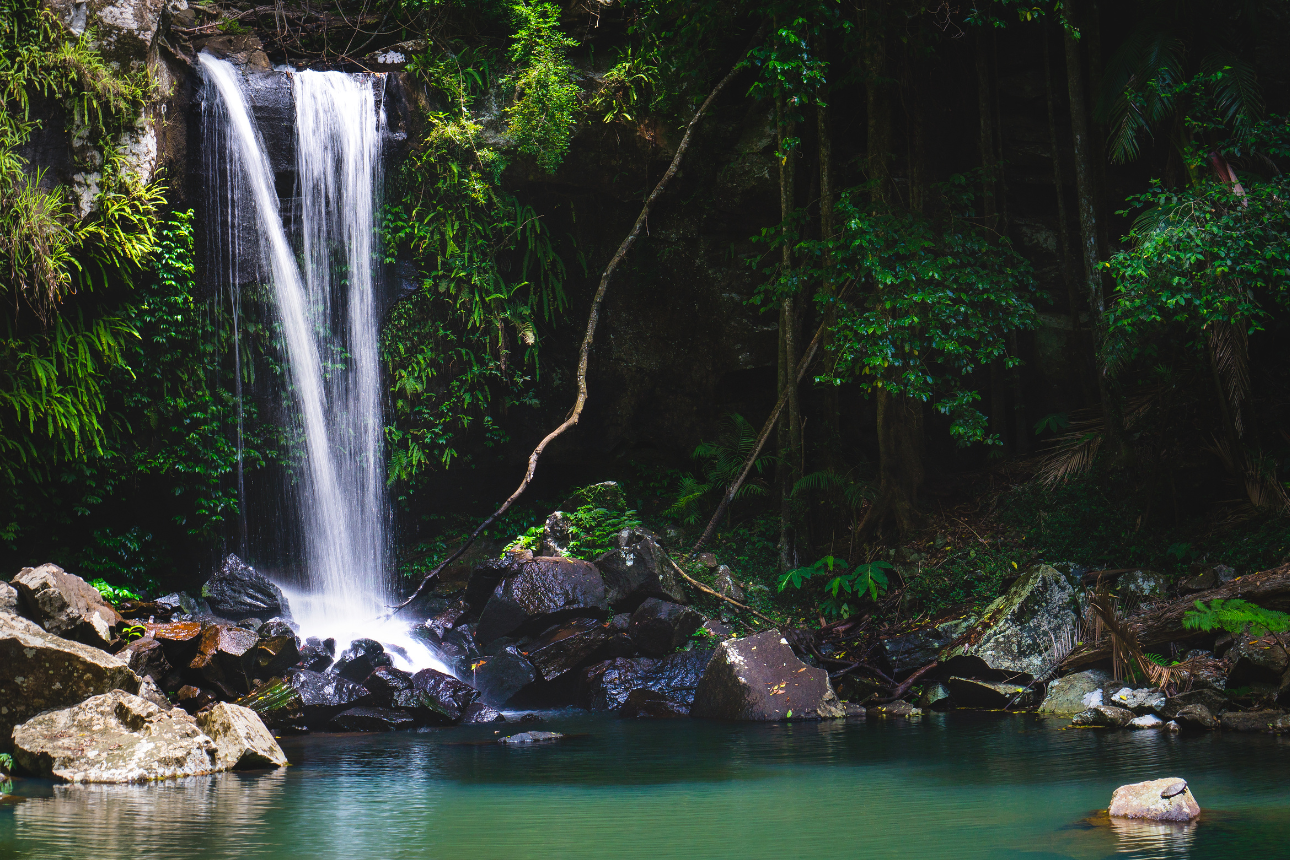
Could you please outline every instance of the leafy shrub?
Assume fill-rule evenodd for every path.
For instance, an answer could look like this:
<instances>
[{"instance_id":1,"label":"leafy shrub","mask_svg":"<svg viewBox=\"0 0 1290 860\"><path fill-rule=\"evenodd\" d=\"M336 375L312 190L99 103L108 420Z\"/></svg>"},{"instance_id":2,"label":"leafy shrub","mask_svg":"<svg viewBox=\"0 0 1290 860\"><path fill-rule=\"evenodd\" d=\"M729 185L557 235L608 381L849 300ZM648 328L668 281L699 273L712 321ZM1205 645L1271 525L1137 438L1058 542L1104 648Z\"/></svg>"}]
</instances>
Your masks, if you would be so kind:
<instances>
[{"instance_id":1,"label":"leafy shrub","mask_svg":"<svg viewBox=\"0 0 1290 860\"><path fill-rule=\"evenodd\" d=\"M1257 605L1237 598L1227 599L1215 598L1207 605L1201 600L1195 601L1195 608L1184 613L1183 624L1185 628L1207 632L1219 630L1234 634L1238 634L1246 630L1255 635L1284 633L1290 630L1290 614L1264 608Z\"/></svg>"},{"instance_id":2,"label":"leafy shrub","mask_svg":"<svg viewBox=\"0 0 1290 860\"><path fill-rule=\"evenodd\" d=\"M809 579L825 576L831 577L824 586L825 595L820 605L821 611L828 616L847 619L858 607L858 602L866 595L874 601L887 590L889 583L886 571L894 568L889 562L879 561L857 565L848 572L847 561L827 555L809 566L790 570L783 574L779 582L779 591L783 591L790 585L800 590ZM852 606L850 602L853 597L857 606Z\"/></svg>"}]
</instances>

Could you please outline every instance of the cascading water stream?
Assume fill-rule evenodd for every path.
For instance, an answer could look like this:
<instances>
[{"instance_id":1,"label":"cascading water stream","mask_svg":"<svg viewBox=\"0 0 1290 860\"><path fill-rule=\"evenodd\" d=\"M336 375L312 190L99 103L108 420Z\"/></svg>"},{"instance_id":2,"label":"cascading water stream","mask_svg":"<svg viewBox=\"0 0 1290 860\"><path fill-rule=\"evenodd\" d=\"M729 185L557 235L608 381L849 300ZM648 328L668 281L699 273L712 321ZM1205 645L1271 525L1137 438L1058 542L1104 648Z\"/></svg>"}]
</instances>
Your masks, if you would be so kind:
<instances>
[{"instance_id":1,"label":"cascading water stream","mask_svg":"<svg viewBox=\"0 0 1290 860\"><path fill-rule=\"evenodd\" d=\"M254 206L262 265L267 273L285 344L288 374L305 442L298 517L308 566L309 590L286 589L302 634L334 638L342 645L360 635L398 646L408 664L445 669L436 656L398 621L381 621L387 603L384 582L387 552L378 338L375 201L380 182L379 155L380 121L373 77L308 71L291 75L295 105L297 164L301 194L302 274L284 228L271 165L235 67L204 53L199 58L202 75L219 96L228 144L229 207L236 210L245 200Z\"/></svg>"}]
</instances>

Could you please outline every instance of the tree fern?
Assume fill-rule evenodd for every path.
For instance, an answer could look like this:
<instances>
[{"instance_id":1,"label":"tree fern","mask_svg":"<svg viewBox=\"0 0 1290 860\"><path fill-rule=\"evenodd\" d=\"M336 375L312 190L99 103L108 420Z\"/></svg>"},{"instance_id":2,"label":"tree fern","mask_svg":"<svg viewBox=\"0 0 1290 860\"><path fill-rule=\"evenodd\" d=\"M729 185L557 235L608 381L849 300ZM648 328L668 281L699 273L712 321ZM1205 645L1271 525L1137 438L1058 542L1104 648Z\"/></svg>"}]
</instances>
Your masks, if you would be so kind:
<instances>
[{"instance_id":1,"label":"tree fern","mask_svg":"<svg viewBox=\"0 0 1290 860\"><path fill-rule=\"evenodd\" d=\"M1183 624L1186 629L1208 632L1219 630L1234 634L1238 634L1246 630L1255 635L1263 635L1267 633L1284 633L1290 630L1290 614L1264 608L1252 603L1236 598L1227 599L1215 598L1207 605L1201 600L1195 601L1195 608L1184 613Z\"/></svg>"}]
</instances>

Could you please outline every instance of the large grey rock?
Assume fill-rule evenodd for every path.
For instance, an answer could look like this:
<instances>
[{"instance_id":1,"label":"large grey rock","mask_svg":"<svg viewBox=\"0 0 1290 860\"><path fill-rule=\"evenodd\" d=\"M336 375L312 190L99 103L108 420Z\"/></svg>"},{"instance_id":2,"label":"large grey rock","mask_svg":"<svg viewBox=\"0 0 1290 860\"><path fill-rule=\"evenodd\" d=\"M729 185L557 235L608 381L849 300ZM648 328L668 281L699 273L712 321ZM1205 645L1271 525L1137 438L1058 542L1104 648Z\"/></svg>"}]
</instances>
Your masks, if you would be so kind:
<instances>
[{"instance_id":1,"label":"large grey rock","mask_svg":"<svg viewBox=\"0 0 1290 860\"><path fill-rule=\"evenodd\" d=\"M788 719L826 719L844 717L844 710L833 690L825 670L807 666L798 659L780 632L773 630L740 639L732 639L718 645L697 687L691 713L693 717L728 720L773 721Z\"/></svg>"},{"instance_id":2,"label":"large grey rock","mask_svg":"<svg viewBox=\"0 0 1290 860\"><path fill-rule=\"evenodd\" d=\"M257 713L245 707L225 702L221 702L195 716L197 725L215 743L215 768L219 770L287 766L288 759Z\"/></svg>"},{"instance_id":3,"label":"large grey rock","mask_svg":"<svg viewBox=\"0 0 1290 860\"><path fill-rule=\"evenodd\" d=\"M650 597L641 604L631 616L629 630L631 639L641 654L652 657L659 657L672 652L686 644L691 636L706 620L701 614L687 606Z\"/></svg>"},{"instance_id":4,"label":"large grey rock","mask_svg":"<svg viewBox=\"0 0 1290 860\"><path fill-rule=\"evenodd\" d=\"M107 647L115 637L113 628L122 620L115 609L105 602L97 590L82 579L53 564L45 564L35 568L25 568L11 581L21 595L23 613L52 634L99 647Z\"/></svg>"},{"instance_id":5,"label":"large grey rock","mask_svg":"<svg viewBox=\"0 0 1290 860\"><path fill-rule=\"evenodd\" d=\"M19 595L15 588L6 582L0 581L0 614L19 614Z\"/></svg>"},{"instance_id":6,"label":"large grey rock","mask_svg":"<svg viewBox=\"0 0 1290 860\"><path fill-rule=\"evenodd\" d=\"M905 675L935 660L939 652L951 644L977 621L977 616L969 614L955 614L881 640L880 645L881 651L893 676Z\"/></svg>"},{"instance_id":7,"label":"large grey rock","mask_svg":"<svg viewBox=\"0 0 1290 860\"><path fill-rule=\"evenodd\" d=\"M1193 704L1180 708L1172 719L1185 729L1208 730L1216 729L1219 725L1219 720L1202 704Z\"/></svg>"},{"instance_id":8,"label":"large grey rock","mask_svg":"<svg viewBox=\"0 0 1290 860\"><path fill-rule=\"evenodd\" d=\"M1167 720L1174 719L1182 709L1192 705L1202 705L1211 715L1223 713L1230 707L1227 698L1221 693L1208 687L1189 691L1167 698L1164 707L1157 713Z\"/></svg>"},{"instance_id":9,"label":"large grey rock","mask_svg":"<svg viewBox=\"0 0 1290 860\"><path fill-rule=\"evenodd\" d=\"M1199 806L1189 789L1185 780L1177 778L1166 778L1121 786L1114 791L1108 812L1111 817L1115 817L1172 822L1188 822L1200 815Z\"/></svg>"},{"instance_id":10,"label":"large grey rock","mask_svg":"<svg viewBox=\"0 0 1290 860\"><path fill-rule=\"evenodd\" d=\"M688 603L686 597L667 561L666 552L653 534L640 529L624 529L616 536L616 547L596 558L594 562L605 580L607 601L618 611L632 611L646 598L661 598L677 603Z\"/></svg>"},{"instance_id":11,"label":"large grey rock","mask_svg":"<svg viewBox=\"0 0 1290 860\"><path fill-rule=\"evenodd\" d=\"M1140 600L1150 600L1162 598L1167 595L1169 587L1169 580L1162 574L1149 570L1134 570L1120 576L1116 584L1116 591L1122 598L1130 594Z\"/></svg>"},{"instance_id":12,"label":"large grey rock","mask_svg":"<svg viewBox=\"0 0 1290 860\"><path fill-rule=\"evenodd\" d=\"M484 608L475 632L475 639L483 645L518 631L529 630L536 632L568 618L580 616L604 617L610 608L605 595L605 584L598 570L589 562L572 559L540 557L516 563L517 572L500 583Z\"/></svg>"},{"instance_id":13,"label":"large grey rock","mask_svg":"<svg viewBox=\"0 0 1290 860\"><path fill-rule=\"evenodd\" d=\"M8 748L12 728L43 711L65 707L118 688L133 692L139 691L140 679L122 660L99 649L52 635L27 619L7 614L0 614L0 750Z\"/></svg>"},{"instance_id":14,"label":"large grey rock","mask_svg":"<svg viewBox=\"0 0 1290 860\"><path fill-rule=\"evenodd\" d=\"M1263 711L1245 712L1231 711L1223 715L1220 719L1221 728L1226 731L1276 733L1283 731L1287 721L1286 713L1278 710L1261 710Z\"/></svg>"},{"instance_id":15,"label":"large grey rock","mask_svg":"<svg viewBox=\"0 0 1290 860\"><path fill-rule=\"evenodd\" d=\"M203 774L219 770L216 745L187 714L177 709L165 711L133 694L115 690L62 710L48 711L16 727L13 732L15 758L28 772L43 778L86 783L114 783L139 782Z\"/></svg>"},{"instance_id":16,"label":"large grey rock","mask_svg":"<svg viewBox=\"0 0 1290 860\"><path fill-rule=\"evenodd\" d=\"M987 607L979 623L963 644L946 649L941 655L942 660L969 658L989 669L1014 675L1013 680L1031 680L1052 668L1054 662L1053 643L1077 629L1076 592L1067 577L1050 566L1042 565L1029 571L1017 581L1010 590Z\"/></svg>"},{"instance_id":17,"label":"large grey rock","mask_svg":"<svg viewBox=\"0 0 1290 860\"><path fill-rule=\"evenodd\" d=\"M633 692L644 690L657 694L667 700L674 709L690 710L700 680L712 655L712 651L693 650L669 655L659 659L643 658L615 658L589 667L583 674L583 705L591 710L606 711L622 711Z\"/></svg>"},{"instance_id":18,"label":"large grey rock","mask_svg":"<svg viewBox=\"0 0 1290 860\"><path fill-rule=\"evenodd\" d=\"M202 594L213 612L225 618L240 619L252 617L263 620L279 616L285 618L291 618L288 602L281 589L234 555L230 554L225 559L219 570L203 585Z\"/></svg>"},{"instance_id":19,"label":"large grey rock","mask_svg":"<svg viewBox=\"0 0 1290 860\"><path fill-rule=\"evenodd\" d=\"M1159 714L1164 710L1166 703L1166 697L1162 690L1151 688L1136 688L1122 687L1111 694L1106 700L1108 704L1123 708L1131 711L1138 715L1153 714Z\"/></svg>"},{"instance_id":20,"label":"large grey rock","mask_svg":"<svg viewBox=\"0 0 1290 860\"><path fill-rule=\"evenodd\" d=\"M1108 672L1094 669L1065 676L1048 683L1045 697L1038 708L1038 712L1059 715L1072 715L1102 703L1101 689L1111 678Z\"/></svg>"}]
</instances>

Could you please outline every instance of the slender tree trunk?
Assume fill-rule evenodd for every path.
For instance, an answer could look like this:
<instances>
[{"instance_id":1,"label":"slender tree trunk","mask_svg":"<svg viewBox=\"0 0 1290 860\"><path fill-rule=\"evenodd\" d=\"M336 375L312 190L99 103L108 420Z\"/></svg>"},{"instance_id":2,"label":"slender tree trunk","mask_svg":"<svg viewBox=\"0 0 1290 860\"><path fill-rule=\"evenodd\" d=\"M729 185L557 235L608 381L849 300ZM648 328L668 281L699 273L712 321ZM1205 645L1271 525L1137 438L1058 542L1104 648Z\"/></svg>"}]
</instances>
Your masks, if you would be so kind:
<instances>
[{"instance_id":1,"label":"slender tree trunk","mask_svg":"<svg viewBox=\"0 0 1290 860\"><path fill-rule=\"evenodd\" d=\"M996 115L992 81L992 34L980 29L976 34L975 65L977 84L979 124L978 146L982 169L982 213L985 224L991 229L999 230L997 185L998 173L995 119ZM996 359L990 364L989 383L989 410L991 434L1000 440L1008 453L1008 437L1006 402L1006 373L1002 359Z\"/></svg>"},{"instance_id":2,"label":"slender tree trunk","mask_svg":"<svg viewBox=\"0 0 1290 860\"><path fill-rule=\"evenodd\" d=\"M782 300L779 325L780 355L778 378L780 391L788 385L789 394L783 429L781 433L780 473L780 534L778 544L780 565L783 570L793 566L792 503L792 489L799 477L802 452L801 423L798 387L792 377L798 359L795 336L796 318L794 295L788 294ZM787 233L794 209L796 152L788 146L794 130L781 93L776 95L777 133L780 154L779 178L781 225L785 232L781 258L782 273L787 278L792 274L794 266L791 242Z\"/></svg>"},{"instance_id":3,"label":"slender tree trunk","mask_svg":"<svg viewBox=\"0 0 1290 860\"><path fill-rule=\"evenodd\" d=\"M819 171L819 224L821 241L828 242L834 238L834 197L832 167L832 138L827 105L821 104L816 107L817 121L817 140ZM827 386L824 393L823 436L823 452L826 465L836 470L840 467L842 438L837 390L835 386ZM834 297L837 287L833 269L833 255L827 255L824 261L823 289L826 296ZM825 350L827 355L832 342L832 331L836 318L836 309L830 304L825 311Z\"/></svg>"},{"instance_id":4,"label":"slender tree trunk","mask_svg":"<svg viewBox=\"0 0 1290 860\"><path fill-rule=\"evenodd\" d=\"M1097 370L1097 380L1103 415L1107 450L1118 465L1127 465L1130 455L1125 438L1121 406L1112 385L1105 354L1106 338L1106 324L1098 230L1095 146L1090 135L1079 43L1069 30L1064 30L1064 41L1081 238L1081 249Z\"/></svg>"}]
</instances>

